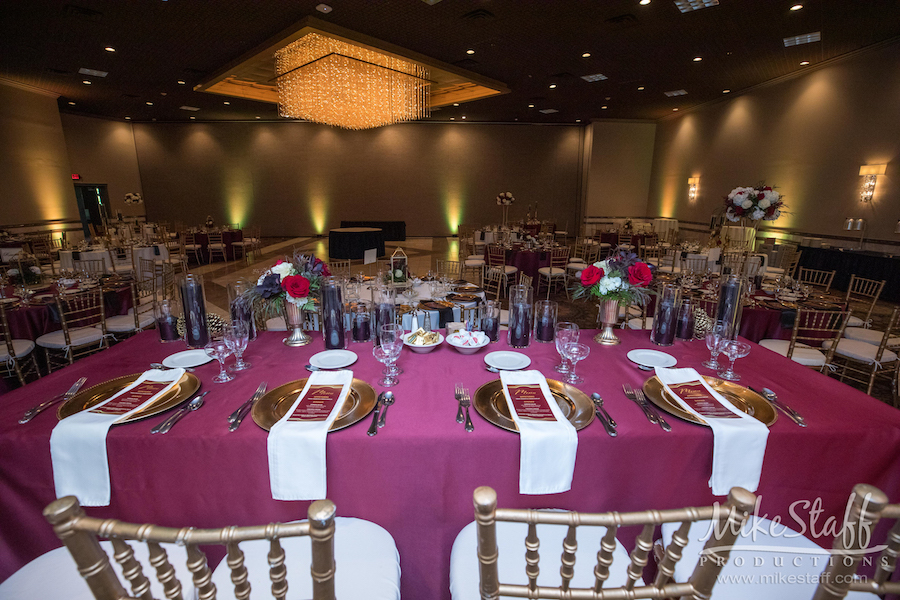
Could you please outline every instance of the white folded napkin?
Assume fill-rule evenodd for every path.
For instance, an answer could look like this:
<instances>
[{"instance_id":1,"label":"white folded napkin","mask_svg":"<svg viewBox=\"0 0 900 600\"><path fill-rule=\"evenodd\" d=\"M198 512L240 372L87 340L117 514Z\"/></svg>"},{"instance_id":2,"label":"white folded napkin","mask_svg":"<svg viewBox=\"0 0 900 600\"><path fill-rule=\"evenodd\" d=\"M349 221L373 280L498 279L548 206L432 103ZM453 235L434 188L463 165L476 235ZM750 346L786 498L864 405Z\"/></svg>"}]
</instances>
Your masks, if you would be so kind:
<instances>
[{"instance_id":1,"label":"white folded napkin","mask_svg":"<svg viewBox=\"0 0 900 600\"><path fill-rule=\"evenodd\" d=\"M342 404L351 387L353 374L351 370L313 372L303 390L287 412L270 430L267 443L270 481L273 498L279 500L305 500L324 499L326 495L326 442L328 430L339 414Z\"/></svg>"},{"instance_id":2,"label":"white folded napkin","mask_svg":"<svg viewBox=\"0 0 900 600\"><path fill-rule=\"evenodd\" d=\"M500 375L505 398L511 415L517 426L520 434L520 457L519 490L521 494L548 494L565 492L571 488L578 443L576 428L565 418L554 399L544 376L537 370L523 371L501 371ZM516 410L512 401L510 387L525 403L527 410L522 410L523 404L519 403L520 411ZM535 400L527 400L530 395Z\"/></svg>"},{"instance_id":3,"label":"white folded napkin","mask_svg":"<svg viewBox=\"0 0 900 600\"><path fill-rule=\"evenodd\" d=\"M144 373L133 383L114 396L90 409L65 418L54 427L50 440L50 448L54 480L57 497L76 495L83 506L107 506L110 502L111 491L106 442L106 437L110 426L153 402L180 380L185 373L183 369L166 370L151 370Z\"/></svg>"},{"instance_id":4,"label":"white folded napkin","mask_svg":"<svg viewBox=\"0 0 900 600\"><path fill-rule=\"evenodd\" d=\"M687 368L656 368L656 375L669 393L684 409L705 421L712 430L714 439L712 472L709 484L714 495L727 495L732 486L740 486L752 492L758 488L769 431L765 424L736 408L707 384L695 369ZM714 406L709 402L701 401L691 406L671 390L673 386L692 382L701 386L719 404ZM688 389L681 393L691 393Z\"/></svg>"}]
</instances>

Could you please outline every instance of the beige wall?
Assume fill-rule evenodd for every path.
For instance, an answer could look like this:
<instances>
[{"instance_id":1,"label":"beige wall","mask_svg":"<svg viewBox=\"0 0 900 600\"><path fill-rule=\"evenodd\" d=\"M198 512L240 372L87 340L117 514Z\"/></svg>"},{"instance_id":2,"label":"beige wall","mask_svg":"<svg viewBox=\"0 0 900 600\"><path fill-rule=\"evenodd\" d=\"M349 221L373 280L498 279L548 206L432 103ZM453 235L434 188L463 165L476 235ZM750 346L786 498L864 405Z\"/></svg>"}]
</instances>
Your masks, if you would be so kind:
<instances>
[{"instance_id":1,"label":"beige wall","mask_svg":"<svg viewBox=\"0 0 900 600\"><path fill-rule=\"evenodd\" d=\"M841 225L846 217L865 217L869 222L868 238L896 241L894 230L900 212L900 43L850 56L797 78L759 88L724 102L708 106L675 118L658 122L649 212L684 220L706 222L731 189L764 181L784 194L791 213L774 223L776 227L827 235L842 235ZM860 165L889 163L886 175L879 177L873 204L859 202ZM698 200L690 206L687 201L688 177L700 177Z\"/></svg>"},{"instance_id":2,"label":"beige wall","mask_svg":"<svg viewBox=\"0 0 900 600\"><path fill-rule=\"evenodd\" d=\"M0 213L0 226L70 219L78 219L78 213L64 136L55 96L39 93L8 85L0 81L0 171L0 181L5 182Z\"/></svg>"},{"instance_id":3,"label":"beige wall","mask_svg":"<svg viewBox=\"0 0 900 600\"><path fill-rule=\"evenodd\" d=\"M591 124L592 134L590 157L590 166L587 177L587 204L585 213L586 217L641 217L647 215L647 203L653 160L656 124L652 122L622 121L596 121Z\"/></svg>"},{"instance_id":4,"label":"beige wall","mask_svg":"<svg viewBox=\"0 0 900 600\"><path fill-rule=\"evenodd\" d=\"M112 217L119 211L125 216L140 216L144 214L144 205L124 204L125 193L141 192L141 180L131 123L73 115L61 114L62 126L64 130L69 160L73 171L81 175L81 183L106 184L110 200Z\"/></svg>"},{"instance_id":5,"label":"beige wall","mask_svg":"<svg viewBox=\"0 0 900 600\"><path fill-rule=\"evenodd\" d=\"M408 235L443 235L454 233L457 223L488 223L500 221L500 210L494 199L499 192L512 191L517 200L510 212L511 219L523 217L529 204L539 203L540 218L556 219L561 226L574 221L580 193L580 151L584 129L574 126L447 124L411 123L364 131L347 131L309 123L232 123L134 124L134 132L148 219L199 223L211 214L217 223L261 224L264 235L316 234L338 226L341 220L406 220Z\"/></svg>"}]
</instances>

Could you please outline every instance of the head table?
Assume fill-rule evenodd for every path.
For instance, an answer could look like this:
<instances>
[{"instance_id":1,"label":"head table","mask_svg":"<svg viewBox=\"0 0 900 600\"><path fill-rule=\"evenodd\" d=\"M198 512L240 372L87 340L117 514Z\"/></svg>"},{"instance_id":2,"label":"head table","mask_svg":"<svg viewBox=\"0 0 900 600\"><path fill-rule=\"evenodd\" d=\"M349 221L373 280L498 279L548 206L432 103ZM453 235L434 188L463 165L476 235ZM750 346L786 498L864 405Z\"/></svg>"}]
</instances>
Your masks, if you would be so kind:
<instances>
[{"instance_id":1,"label":"head table","mask_svg":"<svg viewBox=\"0 0 900 600\"><path fill-rule=\"evenodd\" d=\"M327 496L336 503L338 515L364 518L385 527L395 539L401 556L403 597L414 599L449 598L449 554L456 533L473 518L472 491L485 484L497 489L501 506L606 511L705 505L714 501L707 483L711 471L712 437L709 429L670 417L670 434L649 423L637 406L623 396L621 384L641 385L648 375L626 359L627 350L653 347L646 331L620 330L620 346L602 347L590 341L591 356L577 366L586 381L577 387L588 393L599 392L619 426L619 437L609 438L598 421L580 432L572 490L551 496L525 496L518 493L519 436L495 427L472 411L475 429L469 434L455 420L454 382L462 382L473 391L498 376L482 368L485 350L465 357L446 345L422 356L405 350L398 364L404 369L386 425L374 438L366 435L370 418L327 436ZM218 367L214 362L195 369L205 389L211 390L202 409L189 415L166 435L150 435L150 428L164 417L112 428L107 439L112 489L111 506L87 509L88 515L175 526L214 527L303 519L309 503L272 500L267 469L266 433L248 418L234 434L227 430L226 417L264 381L272 388L309 375L303 365L324 347L320 336L314 333L312 345L287 349L281 342L283 334L263 332L244 355L254 366L226 385L210 382ZM736 363L744 384L769 387L805 417L809 427L803 430L782 415L772 426L758 493L762 496L759 514L780 515L789 523L792 502L822 498L824 512L817 521L818 543L830 547L833 537L819 533L827 516L841 515L853 485L864 481L883 489L893 501L900 501L900 412L853 389L753 344L750 355ZM184 347L179 343L162 345L152 330L4 396L0 405L0 581L38 554L60 545L40 511L55 498L48 441L57 417L49 410L23 426L16 422L27 408L64 390L81 375L88 377L87 386L141 370ZM533 359L531 367L553 379L558 358L553 344L534 344L524 352ZM355 377L374 383L382 366L372 358L370 342L351 346L360 357L352 367ZM701 342L678 342L667 350L683 366L697 367L709 355ZM290 567L289 577L308 577L308 566ZM556 560L561 549L541 548L544 556ZM486 350L507 350L505 338ZM584 330L582 337L589 340L596 332ZM793 512L809 515L802 505Z\"/></svg>"}]
</instances>

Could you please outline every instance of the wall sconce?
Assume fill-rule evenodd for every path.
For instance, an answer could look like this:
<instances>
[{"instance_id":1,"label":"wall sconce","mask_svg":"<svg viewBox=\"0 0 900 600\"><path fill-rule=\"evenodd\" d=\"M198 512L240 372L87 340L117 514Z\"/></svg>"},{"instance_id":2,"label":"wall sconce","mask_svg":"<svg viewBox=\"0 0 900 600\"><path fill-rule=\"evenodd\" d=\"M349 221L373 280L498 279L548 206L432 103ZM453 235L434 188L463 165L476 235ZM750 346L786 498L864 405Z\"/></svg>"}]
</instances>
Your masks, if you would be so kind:
<instances>
[{"instance_id":1,"label":"wall sconce","mask_svg":"<svg viewBox=\"0 0 900 600\"><path fill-rule=\"evenodd\" d=\"M859 249L863 249L863 244L866 228L866 220L862 218L855 219L853 218L847 218L844 222L843 229L847 231L860 231ZM898 222L898 229L900 229L900 222Z\"/></svg>"},{"instance_id":2,"label":"wall sconce","mask_svg":"<svg viewBox=\"0 0 900 600\"><path fill-rule=\"evenodd\" d=\"M698 188L700 177L693 177L688 179L688 185L689 183L688 192L688 197L689 203L695 203L697 196Z\"/></svg>"},{"instance_id":3,"label":"wall sconce","mask_svg":"<svg viewBox=\"0 0 900 600\"><path fill-rule=\"evenodd\" d=\"M895 228L895 234L900 234L900 221L899 219Z\"/></svg>"},{"instance_id":4,"label":"wall sconce","mask_svg":"<svg viewBox=\"0 0 900 600\"><path fill-rule=\"evenodd\" d=\"M859 175L864 177L860 197L861 202L871 202L874 194L874 191L878 175L883 175L886 171L887 164L879 165L864 165L860 167Z\"/></svg>"}]
</instances>

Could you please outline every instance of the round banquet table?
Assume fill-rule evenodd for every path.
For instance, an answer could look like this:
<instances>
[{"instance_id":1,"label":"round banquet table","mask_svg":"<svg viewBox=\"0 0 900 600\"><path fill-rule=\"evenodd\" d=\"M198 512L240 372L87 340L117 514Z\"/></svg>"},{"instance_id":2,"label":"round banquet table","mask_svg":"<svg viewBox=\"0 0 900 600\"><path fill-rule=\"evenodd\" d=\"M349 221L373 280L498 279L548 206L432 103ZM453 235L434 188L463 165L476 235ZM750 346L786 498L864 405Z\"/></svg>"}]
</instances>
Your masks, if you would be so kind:
<instances>
[{"instance_id":1,"label":"round banquet table","mask_svg":"<svg viewBox=\"0 0 900 600\"><path fill-rule=\"evenodd\" d=\"M225 230L221 232L222 234L222 241L225 246L225 253L229 260L234 260L234 250L231 242L242 241L243 237L242 230ZM209 252L208 248L209 240L208 234L204 232L196 232L194 236L195 243L201 246L200 251L202 256L207 263L209 262Z\"/></svg>"},{"instance_id":2,"label":"round banquet table","mask_svg":"<svg viewBox=\"0 0 900 600\"><path fill-rule=\"evenodd\" d=\"M329 258L358 260L363 258L366 250L376 249L378 256L384 256L385 248L383 230L379 228L358 227L338 228L329 231Z\"/></svg>"},{"instance_id":3,"label":"round banquet table","mask_svg":"<svg viewBox=\"0 0 900 600\"><path fill-rule=\"evenodd\" d=\"M506 266L515 266L519 273L532 277L532 286L536 288L538 284L538 270L542 267L549 267L551 255L550 251L542 250L530 250L523 247L518 248L515 247L506 249L505 254ZM488 255L487 245L485 246L484 256L487 263Z\"/></svg>"}]
</instances>

